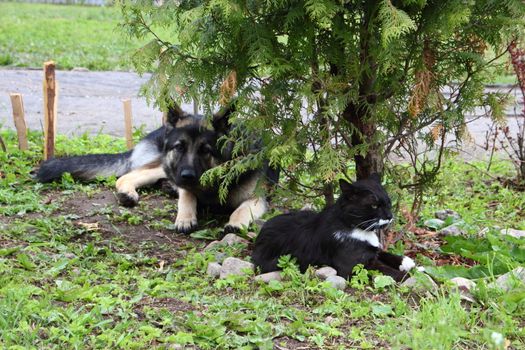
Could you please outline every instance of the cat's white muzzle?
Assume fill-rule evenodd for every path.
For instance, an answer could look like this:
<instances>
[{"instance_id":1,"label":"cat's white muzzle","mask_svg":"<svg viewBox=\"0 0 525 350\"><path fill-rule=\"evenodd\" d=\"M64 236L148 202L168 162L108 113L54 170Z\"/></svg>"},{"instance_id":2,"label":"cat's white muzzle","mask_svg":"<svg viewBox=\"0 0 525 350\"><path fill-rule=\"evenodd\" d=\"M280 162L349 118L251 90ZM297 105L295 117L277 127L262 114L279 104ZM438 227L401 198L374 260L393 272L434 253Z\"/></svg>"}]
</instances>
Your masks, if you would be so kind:
<instances>
[{"instance_id":1,"label":"cat's white muzzle","mask_svg":"<svg viewBox=\"0 0 525 350\"><path fill-rule=\"evenodd\" d=\"M383 219L379 219L376 225L376 228L381 229L383 229L387 227L393 222L393 218L388 220Z\"/></svg>"}]
</instances>

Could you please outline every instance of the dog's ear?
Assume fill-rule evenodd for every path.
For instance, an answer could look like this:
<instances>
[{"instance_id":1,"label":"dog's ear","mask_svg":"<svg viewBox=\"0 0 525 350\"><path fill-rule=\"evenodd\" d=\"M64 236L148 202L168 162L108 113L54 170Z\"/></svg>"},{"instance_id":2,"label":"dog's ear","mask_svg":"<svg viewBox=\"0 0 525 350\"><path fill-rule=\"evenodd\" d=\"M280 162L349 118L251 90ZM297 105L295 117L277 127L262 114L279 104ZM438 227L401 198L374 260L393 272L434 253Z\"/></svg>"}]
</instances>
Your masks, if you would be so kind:
<instances>
[{"instance_id":1,"label":"dog's ear","mask_svg":"<svg viewBox=\"0 0 525 350\"><path fill-rule=\"evenodd\" d=\"M227 106L223 108L212 116L212 125L214 130L220 133L227 133L230 129L231 124L230 123L229 118L236 109L235 102L232 102Z\"/></svg>"},{"instance_id":2,"label":"dog's ear","mask_svg":"<svg viewBox=\"0 0 525 350\"><path fill-rule=\"evenodd\" d=\"M188 116L175 101L171 101L168 109L166 121L166 126L168 130L172 130L171 129L176 127L177 123L182 119Z\"/></svg>"}]
</instances>

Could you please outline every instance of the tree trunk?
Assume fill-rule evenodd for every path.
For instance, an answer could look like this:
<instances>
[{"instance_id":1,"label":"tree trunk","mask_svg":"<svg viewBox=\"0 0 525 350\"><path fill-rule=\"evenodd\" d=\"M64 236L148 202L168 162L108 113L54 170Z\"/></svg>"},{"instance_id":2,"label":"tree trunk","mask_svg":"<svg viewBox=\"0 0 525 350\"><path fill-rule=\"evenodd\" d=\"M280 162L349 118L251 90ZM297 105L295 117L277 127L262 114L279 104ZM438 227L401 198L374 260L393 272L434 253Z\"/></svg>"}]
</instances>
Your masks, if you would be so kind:
<instances>
[{"instance_id":1,"label":"tree trunk","mask_svg":"<svg viewBox=\"0 0 525 350\"><path fill-rule=\"evenodd\" d=\"M350 102L343 112L343 118L354 127L353 129L359 131L352 134L351 141L353 146L367 144L368 146L365 156L357 154L354 157L357 175L357 180L367 178L373 173L381 174L383 169L383 162L382 151L380 146L375 139L377 127L370 114L370 106L377 102L376 95L373 90L377 77L376 64L375 59L370 51L370 46L375 45L380 42L378 31L373 29L375 17L377 17L378 3L370 0L365 8L361 22L360 41L360 56L361 76L359 80L359 95L356 102Z\"/></svg>"},{"instance_id":2,"label":"tree trunk","mask_svg":"<svg viewBox=\"0 0 525 350\"><path fill-rule=\"evenodd\" d=\"M323 189L323 193L325 200L325 205L326 207L334 205L335 201L334 196L334 187L332 183L328 183L324 185Z\"/></svg>"},{"instance_id":3,"label":"tree trunk","mask_svg":"<svg viewBox=\"0 0 525 350\"><path fill-rule=\"evenodd\" d=\"M355 154L354 159L356 166L356 173L357 179L366 179L373 173L377 173L381 175L383 170L383 160L381 147L375 140L376 124L369 119L369 115L364 108L357 108L354 104L350 103L343 113L343 118L355 128L359 132L355 132L352 134L351 141L353 146L364 144L368 144L369 145L365 155Z\"/></svg>"}]
</instances>

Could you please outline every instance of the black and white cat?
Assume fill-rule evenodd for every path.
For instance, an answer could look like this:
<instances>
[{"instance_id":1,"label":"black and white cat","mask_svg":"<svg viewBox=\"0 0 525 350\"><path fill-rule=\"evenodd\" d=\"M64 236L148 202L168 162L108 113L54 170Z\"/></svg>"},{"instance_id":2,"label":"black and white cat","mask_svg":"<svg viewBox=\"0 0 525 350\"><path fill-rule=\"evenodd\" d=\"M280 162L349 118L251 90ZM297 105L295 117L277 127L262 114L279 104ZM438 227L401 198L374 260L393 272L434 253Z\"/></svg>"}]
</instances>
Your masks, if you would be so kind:
<instances>
[{"instance_id":1,"label":"black and white cat","mask_svg":"<svg viewBox=\"0 0 525 350\"><path fill-rule=\"evenodd\" d=\"M382 186L378 175L374 174L367 179L349 183L344 180L340 180L341 195L334 205L326 208L319 213L311 211L300 211L277 216L271 219L264 224L256 240L252 258L263 273L278 270L277 264L280 256L289 254L297 259L300 269L304 272L309 265L320 266L326 265L335 268L339 276L349 278L355 265L363 264L366 269L380 271L400 282L415 265L414 261L409 257L395 255L382 250L377 231L391 224L393 218L390 198Z\"/></svg>"}]
</instances>

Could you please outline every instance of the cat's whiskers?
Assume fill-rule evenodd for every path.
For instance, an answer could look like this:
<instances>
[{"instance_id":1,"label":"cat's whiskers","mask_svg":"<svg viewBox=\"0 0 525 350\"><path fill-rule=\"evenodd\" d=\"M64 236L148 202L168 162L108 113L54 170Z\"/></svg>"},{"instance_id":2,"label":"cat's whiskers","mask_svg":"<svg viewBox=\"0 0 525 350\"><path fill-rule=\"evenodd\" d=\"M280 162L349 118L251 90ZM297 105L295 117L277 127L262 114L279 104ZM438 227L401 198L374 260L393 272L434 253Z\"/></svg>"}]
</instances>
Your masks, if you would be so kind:
<instances>
[{"instance_id":1,"label":"cat's whiskers","mask_svg":"<svg viewBox=\"0 0 525 350\"><path fill-rule=\"evenodd\" d=\"M366 220L358 224L357 227L362 227L363 224L368 224L369 222L373 222L370 225L365 228L364 227L364 231L367 231L379 229L385 229L390 227L393 222L393 218L388 220L384 219L372 219Z\"/></svg>"},{"instance_id":2,"label":"cat's whiskers","mask_svg":"<svg viewBox=\"0 0 525 350\"><path fill-rule=\"evenodd\" d=\"M370 223L371 222L375 222L378 220L376 219L370 219L363 221L357 224L356 226L359 226Z\"/></svg>"},{"instance_id":3,"label":"cat's whiskers","mask_svg":"<svg viewBox=\"0 0 525 350\"><path fill-rule=\"evenodd\" d=\"M373 228L377 225L377 219L369 219L362 222L355 226L358 227L363 227L363 225L368 224L370 225L363 229L364 231L368 231ZM370 223L372 224L369 224Z\"/></svg>"},{"instance_id":4,"label":"cat's whiskers","mask_svg":"<svg viewBox=\"0 0 525 350\"><path fill-rule=\"evenodd\" d=\"M376 221L375 223L373 223L363 230L367 231L371 231L369 230L376 228L378 224L377 223Z\"/></svg>"}]
</instances>

